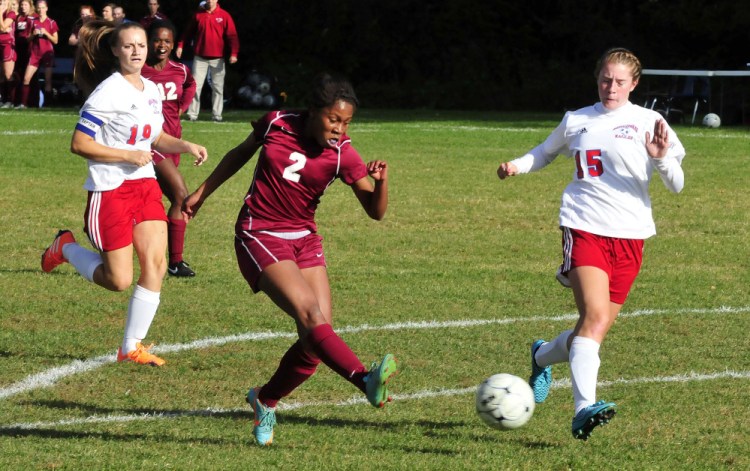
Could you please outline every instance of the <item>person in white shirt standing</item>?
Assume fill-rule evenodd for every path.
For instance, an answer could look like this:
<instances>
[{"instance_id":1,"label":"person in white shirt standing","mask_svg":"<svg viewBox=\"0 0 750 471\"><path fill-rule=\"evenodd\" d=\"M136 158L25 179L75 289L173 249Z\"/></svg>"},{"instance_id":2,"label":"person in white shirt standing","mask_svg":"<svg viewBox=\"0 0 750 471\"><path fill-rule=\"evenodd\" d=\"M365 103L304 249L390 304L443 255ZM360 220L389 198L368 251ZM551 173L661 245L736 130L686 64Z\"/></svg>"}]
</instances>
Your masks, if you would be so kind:
<instances>
[{"instance_id":1,"label":"person in white shirt standing","mask_svg":"<svg viewBox=\"0 0 750 471\"><path fill-rule=\"evenodd\" d=\"M151 150L167 153L189 153L196 157L196 166L207 160L207 150L203 147L174 137L162 132L163 121L161 95L156 85L140 75L147 58L148 46L145 30L139 23L129 22L115 27L109 22L94 20L84 24L80 31L75 70L76 83L88 97L80 112L80 117L72 138L71 151L88 161L88 177L84 186L88 193L88 201L84 216L84 229L96 253L77 244L70 230L61 230L42 256L42 270L47 273L67 261L87 280L112 291L125 291L133 282L133 250L137 255L140 267L140 275L129 302L123 341L117 353L117 360L159 366L166 363L142 344L158 308L162 281L166 273L167 217L162 201L162 193L156 179Z\"/></svg>"},{"instance_id":2,"label":"person in white shirt standing","mask_svg":"<svg viewBox=\"0 0 750 471\"><path fill-rule=\"evenodd\" d=\"M575 408L571 431L575 438L587 440L595 427L606 423L616 414L616 404L596 399L596 387L600 363L599 348L619 313L641 266L644 240L656 234L648 188L654 169L670 192L679 193L685 184L681 164L686 152L673 130L657 112L632 104L628 97L638 84L642 69L639 59L627 49L615 48L605 52L598 62L595 71L600 102L566 114L560 124L544 142L523 156L500 165L497 172L500 179L541 169L561 154L574 158L576 167L572 181L563 192L559 220L563 236L563 262L556 277L564 286L572 288L579 315L575 328L563 332L550 342L538 340L531 344L532 373L529 380L538 404L546 399L552 379L551 364L569 362Z\"/></svg>"}]
</instances>

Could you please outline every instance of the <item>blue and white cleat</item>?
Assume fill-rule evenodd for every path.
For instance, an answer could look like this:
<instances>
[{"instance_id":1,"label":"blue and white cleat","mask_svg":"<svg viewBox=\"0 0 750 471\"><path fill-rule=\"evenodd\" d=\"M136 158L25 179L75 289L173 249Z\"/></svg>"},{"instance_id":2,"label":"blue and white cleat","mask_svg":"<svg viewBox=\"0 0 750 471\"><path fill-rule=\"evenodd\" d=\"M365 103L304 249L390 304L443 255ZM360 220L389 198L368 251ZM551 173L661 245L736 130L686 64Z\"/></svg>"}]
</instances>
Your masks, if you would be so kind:
<instances>
[{"instance_id":1,"label":"blue and white cleat","mask_svg":"<svg viewBox=\"0 0 750 471\"><path fill-rule=\"evenodd\" d=\"M596 426L607 424L613 418L616 413L616 404L611 402L599 401L594 404L590 405L578 412L572 422L572 433L575 439L587 440Z\"/></svg>"},{"instance_id":2,"label":"blue and white cleat","mask_svg":"<svg viewBox=\"0 0 750 471\"><path fill-rule=\"evenodd\" d=\"M260 389L259 387L249 389L246 400L250 405L254 412L254 424L253 433L259 445L265 446L271 444L273 440L273 428L276 423L275 408L271 408L264 405L257 399Z\"/></svg>"},{"instance_id":3,"label":"blue and white cleat","mask_svg":"<svg viewBox=\"0 0 750 471\"><path fill-rule=\"evenodd\" d=\"M386 354L380 364L373 363L368 374L364 379L366 386L366 395L368 400L374 407L379 408L384 407L385 403L391 401L387 387L387 383L392 376L397 373L397 366L395 357L391 354Z\"/></svg>"},{"instance_id":4,"label":"blue and white cleat","mask_svg":"<svg viewBox=\"0 0 750 471\"><path fill-rule=\"evenodd\" d=\"M552 381L552 366L542 367L535 362L535 354L539 347L545 343L545 341L540 339L535 341L531 346L531 375L529 379L529 384L533 390L535 402L540 403L544 402L547 398Z\"/></svg>"}]
</instances>

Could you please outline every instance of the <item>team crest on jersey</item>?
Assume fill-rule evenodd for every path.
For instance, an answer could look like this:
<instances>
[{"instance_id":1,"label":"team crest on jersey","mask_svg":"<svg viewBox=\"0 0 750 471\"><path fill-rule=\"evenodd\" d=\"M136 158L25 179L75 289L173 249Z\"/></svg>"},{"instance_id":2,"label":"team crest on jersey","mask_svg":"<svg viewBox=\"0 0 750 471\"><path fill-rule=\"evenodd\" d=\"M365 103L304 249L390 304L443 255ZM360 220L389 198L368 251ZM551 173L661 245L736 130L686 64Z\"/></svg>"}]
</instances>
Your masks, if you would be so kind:
<instances>
[{"instance_id":1,"label":"team crest on jersey","mask_svg":"<svg viewBox=\"0 0 750 471\"><path fill-rule=\"evenodd\" d=\"M618 126L613 129L614 133L614 139L624 139L633 140L638 133L638 129L636 125L629 124L625 125Z\"/></svg>"}]
</instances>

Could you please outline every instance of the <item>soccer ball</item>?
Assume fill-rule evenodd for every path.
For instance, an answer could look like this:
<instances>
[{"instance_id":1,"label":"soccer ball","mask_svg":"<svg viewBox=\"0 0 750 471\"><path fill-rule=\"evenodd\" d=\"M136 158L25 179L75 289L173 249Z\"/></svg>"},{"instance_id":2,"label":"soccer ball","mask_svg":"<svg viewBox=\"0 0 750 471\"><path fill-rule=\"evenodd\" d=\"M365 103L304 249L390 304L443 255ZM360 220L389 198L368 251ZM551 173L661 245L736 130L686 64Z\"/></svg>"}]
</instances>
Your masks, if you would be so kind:
<instances>
[{"instance_id":1,"label":"soccer ball","mask_svg":"<svg viewBox=\"0 0 750 471\"><path fill-rule=\"evenodd\" d=\"M702 122L703 126L711 128L718 128L721 124L720 118L717 114L713 113L708 113L710 114L705 115Z\"/></svg>"},{"instance_id":2,"label":"soccer ball","mask_svg":"<svg viewBox=\"0 0 750 471\"><path fill-rule=\"evenodd\" d=\"M477 389L476 396L476 411L480 418L490 427L501 430L509 430L516 429L526 424L530 419L534 411L535 403L533 392L528 383L519 377L509 374L502 373L493 375L481 383Z\"/></svg>"},{"instance_id":3,"label":"soccer ball","mask_svg":"<svg viewBox=\"0 0 750 471\"><path fill-rule=\"evenodd\" d=\"M270 92L271 88L271 86L270 82L266 80L262 80L258 85L257 87L257 91L264 95Z\"/></svg>"}]
</instances>

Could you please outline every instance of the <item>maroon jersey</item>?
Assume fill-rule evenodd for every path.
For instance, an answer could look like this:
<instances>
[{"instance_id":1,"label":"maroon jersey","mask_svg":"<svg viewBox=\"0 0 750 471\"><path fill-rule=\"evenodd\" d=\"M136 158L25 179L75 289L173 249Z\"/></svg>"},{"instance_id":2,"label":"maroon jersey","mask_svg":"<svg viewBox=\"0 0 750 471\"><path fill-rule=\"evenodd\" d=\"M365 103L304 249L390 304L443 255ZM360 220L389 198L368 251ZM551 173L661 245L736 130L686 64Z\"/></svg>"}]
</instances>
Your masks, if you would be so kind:
<instances>
[{"instance_id":1,"label":"maroon jersey","mask_svg":"<svg viewBox=\"0 0 750 471\"><path fill-rule=\"evenodd\" d=\"M159 71L148 65L144 66L141 72L142 76L156 83L162 97L162 113L164 117L163 131L172 136L180 138L182 130L179 117L181 111L186 111L195 95L196 84L191 73L184 64L169 60L163 70Z\"/></svg>"},{"instance_id":2,"label":"maroon jersey","mask_svg":"<svg viewBox=\"0 0 750 471\"><path fill-rule=\"evenodd\" d=\"M5 45L15 45L15 29L17 16L15 12L11 11L7 11L2 14L0 21L6 22L4 21L9 18L13 20L10 31L4 32L0 32L0 44Z\"/></svg>"},{"instance_id":3,"label":"maroon jersey","mask_svg":"<svg viewBox=\"0 0 750 471\"><path fill-rule=\"evenodd\" d=\"M19 44L19 38L22 38L25 42L32 35L33 31L33 22L36 17L33 15L26 15L18 14L16 21L16 30L15 35L17 44Z\"/></svg>"},{"instance_id":4,"label":"maroon jersey","mask_svg":"<svg viewBox=\"0 0 750 471\"><path fill-rule=\"evenodd\" d=\"M326 188L339 177L347 186L367 176L366 166L359 154L352 146L348 136L342 136L336 148L323 148L314 140L304 135L305 124L308 117L308 112L275 111L267 114L252 124L255 139L263 143L257 163L253 180L248 192L236 226L236 231L261 230L278 232L317 231L314 217L317 206Z\"/></svg>"},{"instance_id":5,"label":"maroon jersey","mask_svg":"<svg viewBox=\"0 0 750 471\"><path fill-rule=\"evenodd\" d=\"M40 57L47 53L54 52L53 43L45 36L36 36L33 31L33 30L42 28L52 35L59 31L57 23L52 19L48 17L43 21L38 17L34 17L32 22L32 34L30 37L31 46L30 50L31 56Z\"/></svg>"}]
</instances>

